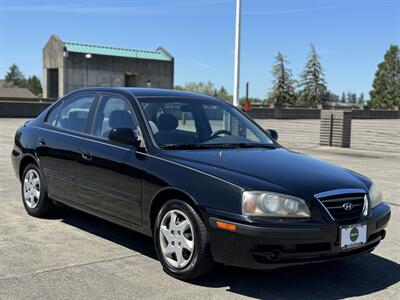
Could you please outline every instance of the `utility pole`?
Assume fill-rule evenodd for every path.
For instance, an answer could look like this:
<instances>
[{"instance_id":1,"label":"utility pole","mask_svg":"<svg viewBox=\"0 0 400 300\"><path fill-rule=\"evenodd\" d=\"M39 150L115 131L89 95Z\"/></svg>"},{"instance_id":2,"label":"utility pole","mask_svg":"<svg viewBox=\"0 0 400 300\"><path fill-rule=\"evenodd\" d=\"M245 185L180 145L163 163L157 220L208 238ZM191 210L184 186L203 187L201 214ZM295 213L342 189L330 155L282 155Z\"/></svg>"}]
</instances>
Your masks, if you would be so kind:
<instances>
[{"instance_id":1,"label":"utility pole","mask_svg":"<svg viewBox=\"0 0 400 300\"><path fill-rule=\"evenodd\" d=\"M247 82L246 85L246 102L250 101L249 100L249 82Z\"/></svg>"},{"instance_id":2,"label":"utility pole","mask_svg":"<svg viewBox=\"0 0 400 300\"><path fill-rule=\"evenodd\" d=\"M234 106L238 106L240 105L239 100L239 91L240 69L240 35L241 7L241 0L236 0L236 25L235 38L234 69L234 78L233 99L233 104Z\"/></svg>"}]
</instances>

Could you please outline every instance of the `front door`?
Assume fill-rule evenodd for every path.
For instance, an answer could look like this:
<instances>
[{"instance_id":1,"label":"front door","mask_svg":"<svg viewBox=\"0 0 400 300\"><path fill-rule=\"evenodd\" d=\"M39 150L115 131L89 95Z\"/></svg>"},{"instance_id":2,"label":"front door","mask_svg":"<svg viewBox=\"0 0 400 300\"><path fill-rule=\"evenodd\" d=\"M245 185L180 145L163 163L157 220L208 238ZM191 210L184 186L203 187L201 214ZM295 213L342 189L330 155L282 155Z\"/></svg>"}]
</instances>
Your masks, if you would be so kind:
<instances>
[{"instance_id":1,"label":"front door","mask_svg":"<svg viewBox=\"0 0 400 300\"><path fill-rule=\"evenodd\" d=\"M78 188L78 195L80 204L92 209L135 224L141 224L142 220L141 209L141 191L143 162L143 156L136 153L136 149L132 146L115 144L108 139L108 133L113 128L130 128L138 131L138 125L129 101L121 96L113 94L104 94L100 99L91 130L91 137L81 142L78 149L81 153L77 166L76 177Z\"/></svg>"}]
</instances>

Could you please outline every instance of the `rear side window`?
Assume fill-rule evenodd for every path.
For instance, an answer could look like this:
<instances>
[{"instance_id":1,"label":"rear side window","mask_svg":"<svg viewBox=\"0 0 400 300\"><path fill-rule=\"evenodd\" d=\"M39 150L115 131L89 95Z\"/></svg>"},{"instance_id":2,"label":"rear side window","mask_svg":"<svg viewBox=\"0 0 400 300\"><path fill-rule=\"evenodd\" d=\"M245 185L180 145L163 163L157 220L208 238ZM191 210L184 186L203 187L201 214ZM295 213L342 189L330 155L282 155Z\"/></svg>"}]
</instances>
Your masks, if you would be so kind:
<instances>
[{"instance_id":1,"label":"rear side window","mask_svg":"<svg viewBox=\"0 0 400 300\"><path fill-rule=\"evenodd\" d=\"M60 103L52 109L50 113L48 115L46 121L49 125L56 126L57 121L60 110L61 110L62 104Z\"/></svg>"},{"instance_id":2,"label":"rear side window","mask_svg":"<svg viewBox=\"0 0 400 300\"><path fill-rule=\"evenodd\" d=\"M64 102L64 104L60 112L56 126L61 128L78 132L84 132L85 128L86 121L88 117L90 109L92 105L96 95L94 94L85 94L81 95L76 95Z\"/></svg>"}]
</instances>

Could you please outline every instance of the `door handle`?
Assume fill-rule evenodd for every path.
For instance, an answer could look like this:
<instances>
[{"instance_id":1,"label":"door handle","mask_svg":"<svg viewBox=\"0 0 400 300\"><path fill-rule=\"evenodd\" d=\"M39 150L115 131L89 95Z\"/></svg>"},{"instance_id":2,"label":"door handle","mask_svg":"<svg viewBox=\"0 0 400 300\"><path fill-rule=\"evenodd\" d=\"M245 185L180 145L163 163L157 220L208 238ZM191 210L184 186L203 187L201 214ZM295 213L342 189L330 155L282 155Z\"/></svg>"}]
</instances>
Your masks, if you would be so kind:
<instances>
[{"instance_id":1,"label":"door handle","mask_svg":"<svg viewBox=\"0 0 400 300\"><path fill-rule=\"evenodd\" d=\"M92 159L92 155L89 151L85 150L83 151L82 151L81 155L84 160L90 161Z\"/></svg>"},{"instance_id":2,"label":"door handle","mask_svg":"<svg viewBox=\"0 0 400 300\"><path fill-rule=\"evenodd\" d=\"M39 145L45 145L46 143L45 139L43 137L39 137L38 142Z\"/></svg>"}]
</instances>

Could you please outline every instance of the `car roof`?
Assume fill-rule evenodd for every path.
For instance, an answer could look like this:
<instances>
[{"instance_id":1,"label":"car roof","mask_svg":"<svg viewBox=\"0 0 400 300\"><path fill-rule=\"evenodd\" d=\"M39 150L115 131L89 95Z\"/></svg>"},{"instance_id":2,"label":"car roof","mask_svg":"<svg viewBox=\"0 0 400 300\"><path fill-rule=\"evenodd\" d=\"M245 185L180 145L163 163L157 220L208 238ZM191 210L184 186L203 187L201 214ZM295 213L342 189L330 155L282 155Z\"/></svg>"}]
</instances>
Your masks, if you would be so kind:
<instances>
[{"instance_id":1,"label":"car roof","mask_svg":"<svg viewBox=\"0 0 400 300\"><path fill-rule=\"evenodd\" d=\"M220 100L220 99L210 96L203 94L185 91L174 90L170 89L152 88L143 88L121 87L101 87L97 88L82 88L73 92L95 91L114 92L128 92L139 98L142 97L177 97L200 98L204 98L209 99Z\"/></svg>"}]
</instances>

